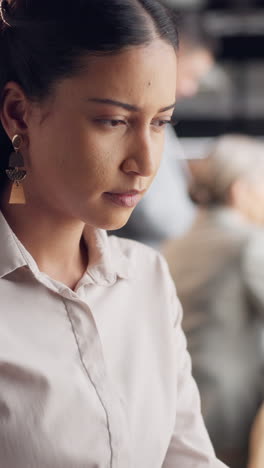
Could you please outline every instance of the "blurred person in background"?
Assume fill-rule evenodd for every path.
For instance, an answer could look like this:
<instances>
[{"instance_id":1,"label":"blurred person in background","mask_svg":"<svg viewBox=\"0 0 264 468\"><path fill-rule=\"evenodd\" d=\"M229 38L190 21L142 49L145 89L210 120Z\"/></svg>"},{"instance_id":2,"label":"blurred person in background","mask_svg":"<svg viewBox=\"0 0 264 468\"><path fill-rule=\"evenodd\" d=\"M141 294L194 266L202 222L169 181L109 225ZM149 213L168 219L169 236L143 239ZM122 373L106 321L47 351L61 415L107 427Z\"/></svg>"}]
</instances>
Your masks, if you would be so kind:
<instances>
[{"instance_id":1,"label":"blurred person in background","mask_svg":"<svg viewBox=\"0 0 264 468\"><path fill-rule=\"evenodd\" d=\"M209 433L218 456L233 468L246 468L248 442L251 426L262 398L261 391L262 367L261 328L264 312L264 229L264 143L245 136L237 135L219 137L207 158L191 162L193 178L190 188L191 197L201 209L199 215L189 233L181 238L168 241L164 244L162 250L167 260L184 309L183 327L187 336L188 347L193 360L193 373L201 393L202 410Z\"/></svg>"},{"instance_id":2,"label":"blurred person in background","mask_svg":"<svg viewBox=\"0 0 264 468\"><path fill-rule=\"evenodd\" d=\"M168 238L180 236L190 228L197 214L196 208L189 198L187 189L190 176L187 164L183 157L183 152L174 129L171 125L167 127L163 156L157 176L145 198L139 203L125 227L114 233L119 236L134 239L158 248L161 242ZM190 98L198 92L201 81L213 66L214 62L215 43L205 30L198 16L188 13L180 17L175 15L174 19L179 30L180 44L177 83L177 99Z\"/></svg>"}]
</instances>

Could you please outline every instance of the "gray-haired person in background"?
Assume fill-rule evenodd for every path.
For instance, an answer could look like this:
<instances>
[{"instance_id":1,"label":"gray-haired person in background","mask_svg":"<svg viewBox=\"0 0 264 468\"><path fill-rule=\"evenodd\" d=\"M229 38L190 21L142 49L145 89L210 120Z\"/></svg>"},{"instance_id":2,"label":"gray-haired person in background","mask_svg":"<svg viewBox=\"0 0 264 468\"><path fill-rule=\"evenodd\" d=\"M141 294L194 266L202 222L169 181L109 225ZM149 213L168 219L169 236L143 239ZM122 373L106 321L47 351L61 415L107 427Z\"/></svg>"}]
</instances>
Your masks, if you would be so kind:
<instances>
[{"instance_id":1,"label":"gray-haired person in background","mask_svg":"<svg viewBox=\"0 0 264 468\"><path fill-rule=\"evenodd\" d=\"M239 135L230 135L219 138L205 159L192 162L193 181L190 187L190 194L200 208L200 214L189 233L178 239L167 241L162 250L167 260L181 300L184 308L183 327L187 336L188 347L193 360L193 373L201 393L203 415L218 456L233 468L242 468L246 466L248 441L251 427L258 407L262 400L263 377L261 374L263 361L261 332L264 315L264 143L248 137Z\"/></svg>"},{"instance_id":2,"label":"gray-haired person in background","mask_svg":"<svg viewBox=\"0 0 264 468\"><path fill-rule=\"evenodd\" d=\"M161 242L168 238L180 236L190 228L197 214L196 208L189 198L187 189L190 176L188 166L183 156L183 150L173 127L168 125L166 132L165 145L163 156L157 176L145 198L139 203L125 227L114 233L120 236L131 238L158 248ZM177 100L192 97L198 92L201 80L210 70L214 63L215 42L206 31L199 16L191 13L179 16L174 15L174 20L179 29L180 45L178 53L177 94Z\"/></svg>"}]
</instances>

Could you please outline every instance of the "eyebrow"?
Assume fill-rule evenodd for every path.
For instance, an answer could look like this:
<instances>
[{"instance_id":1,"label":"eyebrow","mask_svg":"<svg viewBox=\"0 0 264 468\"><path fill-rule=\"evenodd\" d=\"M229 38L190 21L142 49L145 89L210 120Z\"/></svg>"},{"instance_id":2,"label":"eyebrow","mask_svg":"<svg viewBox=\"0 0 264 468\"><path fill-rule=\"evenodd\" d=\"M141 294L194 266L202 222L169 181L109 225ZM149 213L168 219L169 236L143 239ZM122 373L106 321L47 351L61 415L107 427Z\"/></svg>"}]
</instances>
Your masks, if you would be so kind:
<instances>
[{"instance_id":1,"label":"eyebrow","mask_svg":"<svg viewBox=\"0 0 264 468\"><path fill-rule=\"evenodd\" d=\"M138 112L141 110L140 107L126 103L114 100L108 99L94 98L88 99L89 102L92 102L100 104L104 104L123 108L124 109L129 111ZM176 104L175 101L173 104L163 108L158 111L160 112L164 112L174 108Z\"/></svg>"}]
</instances>

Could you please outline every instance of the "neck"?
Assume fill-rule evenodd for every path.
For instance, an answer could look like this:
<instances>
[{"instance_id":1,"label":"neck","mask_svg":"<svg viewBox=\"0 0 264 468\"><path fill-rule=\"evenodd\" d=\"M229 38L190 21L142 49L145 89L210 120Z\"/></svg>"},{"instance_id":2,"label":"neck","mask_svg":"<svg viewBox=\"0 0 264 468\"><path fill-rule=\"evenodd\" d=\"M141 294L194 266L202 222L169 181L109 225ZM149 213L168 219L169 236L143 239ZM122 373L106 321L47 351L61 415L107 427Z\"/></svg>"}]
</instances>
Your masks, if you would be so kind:
<instances>
[{"instance_id":1,"label":"neck","mask_svg":"<svg viewBox=\"0 0 264 468\"><path fill-rule=\"evenodd\" d=\"M1 207L2 211L10 226L16 235L35 260L40 270L48 275L52 278L65 284L73 290L87 268L88 262L88 257L87 250L82 237L85 224L79 220L67 218L54 213L46 212L28 204L24 205L10 205L3 200Z\"/></svg>"}]
</instances>

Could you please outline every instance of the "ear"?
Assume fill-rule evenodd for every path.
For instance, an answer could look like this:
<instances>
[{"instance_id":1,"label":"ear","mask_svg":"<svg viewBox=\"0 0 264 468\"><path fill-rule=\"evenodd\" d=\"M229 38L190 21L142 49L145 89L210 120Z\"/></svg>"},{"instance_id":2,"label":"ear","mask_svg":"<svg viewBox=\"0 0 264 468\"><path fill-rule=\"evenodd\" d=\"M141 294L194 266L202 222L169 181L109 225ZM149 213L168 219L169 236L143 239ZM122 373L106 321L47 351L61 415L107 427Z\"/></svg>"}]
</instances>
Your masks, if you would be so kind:
<instances>
[{"instance_id":1,"label":"ear","mask_svg":"<svg viewBox=\"0 0 264 468\"><path fill-rule=\"evenodd\" d=\"M2 124L7 134L11 140L15 134L19 134L25 137L27 133L27 116L29 108L29 102L23 90L17 83L13 82L8 82L5 87L2 96L2 106L0 115Z\"/></svg>"}]
</instances>

